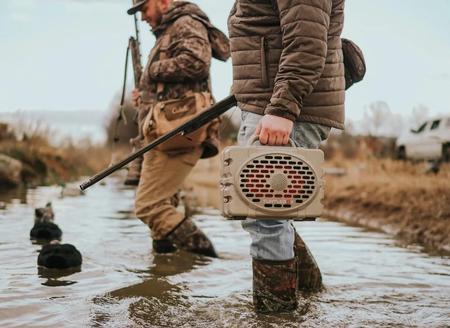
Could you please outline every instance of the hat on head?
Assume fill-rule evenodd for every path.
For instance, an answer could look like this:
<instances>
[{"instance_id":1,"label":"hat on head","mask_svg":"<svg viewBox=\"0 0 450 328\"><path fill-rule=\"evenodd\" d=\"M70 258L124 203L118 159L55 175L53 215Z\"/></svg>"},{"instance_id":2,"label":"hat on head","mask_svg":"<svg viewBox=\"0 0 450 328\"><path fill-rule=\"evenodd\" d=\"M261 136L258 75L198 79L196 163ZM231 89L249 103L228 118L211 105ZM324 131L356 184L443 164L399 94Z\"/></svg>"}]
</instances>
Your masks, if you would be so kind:
<instances>
[{"instance_id":1,"label":"hat on head","mask_svg":"<svg viewBox=\"0 0 450 328\"><path fill-rule=\"evenodd\" d=\"M141 10L144 5L148 0L133 0L134 5L129 9L128 8L127 12L129 15L133 15L139 11Z\"/></svg>"}]
</instances>

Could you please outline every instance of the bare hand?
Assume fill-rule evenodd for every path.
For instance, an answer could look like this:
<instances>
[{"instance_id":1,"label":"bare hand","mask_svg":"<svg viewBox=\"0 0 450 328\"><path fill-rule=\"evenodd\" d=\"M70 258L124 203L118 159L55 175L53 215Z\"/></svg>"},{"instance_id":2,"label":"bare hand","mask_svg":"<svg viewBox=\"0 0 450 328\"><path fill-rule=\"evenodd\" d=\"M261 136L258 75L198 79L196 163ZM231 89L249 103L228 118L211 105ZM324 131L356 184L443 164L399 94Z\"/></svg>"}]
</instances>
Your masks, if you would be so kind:
<instances>
[{"instance_id":1,"label":"bare hand","mask_svg":"<svg viewBox=\"0 0 450 328\"><path fill-rule=\"evenodd\" d=\"M132 92L132 103L134 107L139 107L141 102L141 97L140 90L138 89L134 89Z\"/></svg>"},{"instance_id":2,"label":"bare hand","mask_svg":"<svg viewBox=\"0 0 450 328\"><path fill-rule=\"evenodd\" d=\"M277 146L280 145L284 145L289 143L289 138L293 128L293 123L291 120L283 118L278 116L270 115L264 115L260 121L256 129L255 134L257 136L259 136L259 140L261 144L265 145L265 144Z\"/></svg>"}]
</instances>

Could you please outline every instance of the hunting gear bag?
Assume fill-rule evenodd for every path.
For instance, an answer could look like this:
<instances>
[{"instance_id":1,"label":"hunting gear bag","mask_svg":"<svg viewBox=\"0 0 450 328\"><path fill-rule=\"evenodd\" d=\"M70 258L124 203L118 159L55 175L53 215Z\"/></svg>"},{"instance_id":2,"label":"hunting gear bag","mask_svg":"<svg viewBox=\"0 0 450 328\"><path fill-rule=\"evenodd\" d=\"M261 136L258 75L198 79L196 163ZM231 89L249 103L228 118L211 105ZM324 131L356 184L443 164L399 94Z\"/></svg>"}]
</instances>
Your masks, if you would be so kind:
<instances>
[{"instance_id":1,"label":"hunting gear bag","mask_svg":"<svg viewBox=\"0 0 450 328\"><path fill-rule=\"evenodd\" d=\"M227 219L238 220L247 218L266 219L283 219L308 220L320 216L323 210L322 200L324 193L323 189L324 183L322 179L323 175L322 165L324 161L324 153L318 149L308 149L296 147L291 140L291 147L275 146L260 146L252 145L257 137L253 137L246 146L233 146L225 148L222 153L221 168L221 175L222 213Z\"/></svg>"},{"instance_id":2,"label":"hunting gear bag","mask_svg":"<svg viewBox=\"0 0 450 328\"><path fill-rule=\"evenodd\" d=\"M144 135L150 140L154 140L164 135L180 126L206 110L213 104L212 95L207 92L189 92L179 99L173 99L165 101L160 101L153 105L148 114L142 127ZM176 151L195 148L199 146L206 140L208 125L207 125L187 135L178 135L155 148L161 151Z\"/></svg>"},{"instance_id":3,"label":"hunting gear bag","mask_svg":"<svg viewBox=\"0 0 450 328\"><path fill-rule=\"evenodd\" d=\"M366 65L363 53L361 49L352 41L348 39L342 38L342 48L344 60L345 74L345 84L346 82L345 90L349 89L353 84L359 82L364 78L366 71Z\"/></svg>"}]
</instances>

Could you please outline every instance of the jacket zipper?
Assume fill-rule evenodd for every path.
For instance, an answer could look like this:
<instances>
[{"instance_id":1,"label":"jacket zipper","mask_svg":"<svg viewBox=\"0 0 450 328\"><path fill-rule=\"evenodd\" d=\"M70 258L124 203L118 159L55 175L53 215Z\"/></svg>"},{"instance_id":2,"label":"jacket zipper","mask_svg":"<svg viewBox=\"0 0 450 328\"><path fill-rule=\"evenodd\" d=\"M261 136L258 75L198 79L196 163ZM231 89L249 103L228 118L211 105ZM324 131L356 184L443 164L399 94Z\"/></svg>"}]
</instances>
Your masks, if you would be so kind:
<instances>
[{"instance_id":1,"label":"jacket zipper","mask_svg":"<svg viewBox=\"0 0 450 328\"><path fill-rule=\"evenodd\" d=\"M266 38L263 36L261 39L260 55L261 59L261 74L262 84L265 88L269 86L268 73L267 65L266 50Z\"/></svg>"}]
</instances>

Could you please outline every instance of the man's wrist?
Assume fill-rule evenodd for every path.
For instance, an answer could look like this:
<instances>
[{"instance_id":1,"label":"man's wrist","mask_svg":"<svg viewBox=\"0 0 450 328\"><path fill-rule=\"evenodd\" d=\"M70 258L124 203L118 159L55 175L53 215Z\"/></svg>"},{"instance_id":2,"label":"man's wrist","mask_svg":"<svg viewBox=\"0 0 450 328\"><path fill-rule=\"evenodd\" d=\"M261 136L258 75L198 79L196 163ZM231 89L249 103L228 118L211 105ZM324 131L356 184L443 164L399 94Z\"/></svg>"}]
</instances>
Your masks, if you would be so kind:
<instances>
[{"instance_id":1,"label":"man's wrist","mask_svg":"<svg viewBox=\"0 0 450 328\"><path fill-rule=\"evenodd\" d=\"M291 121L295 122L297 118L296 117L296 116L289 112L285 110L277 108L266 108L265 112L264 110L264 115L272 115L280 117L291 120Z\"/></svg>"}]
</instances>

